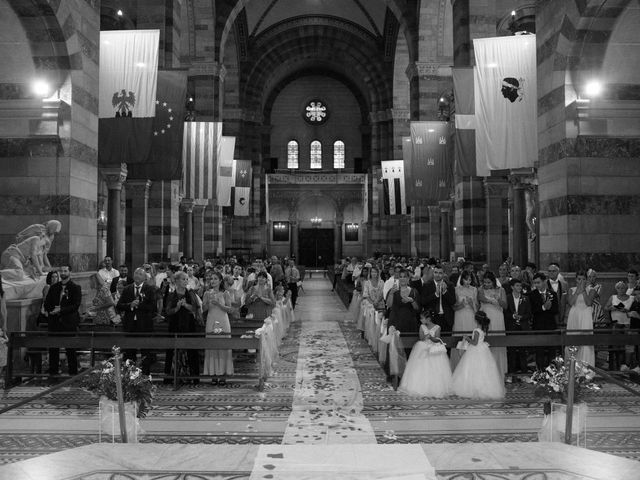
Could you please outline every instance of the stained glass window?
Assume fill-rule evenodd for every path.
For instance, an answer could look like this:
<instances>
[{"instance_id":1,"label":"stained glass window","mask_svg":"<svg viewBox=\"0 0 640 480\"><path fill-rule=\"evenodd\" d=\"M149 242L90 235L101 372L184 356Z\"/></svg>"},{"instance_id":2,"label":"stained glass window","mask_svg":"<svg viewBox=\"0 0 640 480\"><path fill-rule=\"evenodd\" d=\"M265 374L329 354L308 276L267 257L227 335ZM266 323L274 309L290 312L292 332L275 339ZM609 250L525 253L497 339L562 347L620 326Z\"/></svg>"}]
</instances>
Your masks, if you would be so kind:
<instances>
[{"instance_id":1,"label":"stained glass window","mask_svg":"<svg viewBox=\"0 0 640 480\"><path fill-rule=\"evenodd\" d=\"M310 169L322 169L322 147L320 141L316 140L311 143L310 150Z\"/></svg>"},{"instance_id":2,"label":"stained glass window","mask_svg":"<svg viewBox=\"0 0 640 480\"><path fill-rule=\"evenodd\" d=\"M287 160L287 168L291 169L295 169L299 168L299 159L298 161L299 153L298 142L294 140L288 141Z\"/></svg>"},{"instance_id":3,"label":"stained glass window","mask_svg":"<svg viewBox=\"0 0 640 480\"><path fill-rule=\"evenodd\" d=\"M345 168L345 145L343 141L339 140L335 142L334 141L333 159L334 169L341 169Z\"/></svg>"}]
</instances>

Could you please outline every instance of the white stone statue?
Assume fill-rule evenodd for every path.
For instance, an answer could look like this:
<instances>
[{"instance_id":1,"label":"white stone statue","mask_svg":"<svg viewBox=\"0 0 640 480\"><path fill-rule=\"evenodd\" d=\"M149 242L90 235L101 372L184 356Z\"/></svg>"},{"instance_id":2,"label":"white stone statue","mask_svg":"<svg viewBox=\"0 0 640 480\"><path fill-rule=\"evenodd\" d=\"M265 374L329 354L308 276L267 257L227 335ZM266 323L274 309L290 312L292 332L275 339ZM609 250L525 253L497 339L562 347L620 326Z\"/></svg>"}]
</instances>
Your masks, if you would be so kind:
<instances>
[{"instance_id":1,"label":"white stone statue","mask_svg":"<svg viewBox=\"0 0 640 480\"><path fill-rule=\"evenodd\" d=\"M52 267L48 258L48 253L55 236L61 229L61 222L54 220L50 220L45 225L39 224L32 225L23 230L16 235L16 243L12 244L3 251L0 257L0 266L2 278L8 280L23 280L29 277L35 280L47 273Z\"/></svg>"}]
</instances>

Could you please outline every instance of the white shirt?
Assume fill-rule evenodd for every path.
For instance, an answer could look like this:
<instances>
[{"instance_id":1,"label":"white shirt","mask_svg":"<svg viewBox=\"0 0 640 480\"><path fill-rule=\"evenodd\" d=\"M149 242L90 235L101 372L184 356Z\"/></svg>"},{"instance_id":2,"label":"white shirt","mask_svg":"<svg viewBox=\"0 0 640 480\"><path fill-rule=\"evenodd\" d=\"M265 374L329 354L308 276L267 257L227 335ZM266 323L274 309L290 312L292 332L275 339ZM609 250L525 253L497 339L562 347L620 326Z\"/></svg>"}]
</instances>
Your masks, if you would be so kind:
<instances>
[{"instance_id":1,"label":"white shirt","mask_svg":"<svg viewBox=\"0 0 640 480\"><path fill-rule=\"evenodd\" d=\"M167 273L165 272L161 272L155 275L155 284L157 288L160 288L164 279L167 278Z\"/></svg>"},{"instance_id":2,"label":"white shirt","mask_svg":"<svg viewBox=\"0 0 640 480\"><path fill-rule=\"evenodd\" d=\"M239 277L234 277L234 283L231 288L238 291L242 291L243 289L243 282L244 280L242 276L237 276Z\"/></svg>"},{"instance_id":3,"label":"white shirt","mask_svg":"<svg viewBox=\"0 0 640 480\"><path fill-rule=\"evenodd\" d=\"M98 273L105 282L109 285L110 285L113 279L118 277L120 276L119 271L114 268L112 268L109 270L105 269L107 268L103 268L98 271Z\"/></svg>"},{"instance_id":4,"label":"white shirt","mask_svg":"<svg viewBox=\"0 0 640 480\"><path fill-rule=\"evenodd\" d=\"M517 297L514 294L513 296L515 309L514 313L517 313L519 305L520 302L522 297L521 295Z\"/></svg>"},{"instance_id":5,"label":"white shirt","mask_svg":"<svg viewBox=\"0 0 640 480\"><path fill-rule=\"evenodd\" d=\"M386 301L387 296L390 290L395 286L397 287L399 283L398 279L392 276L393 277L391 277L385 281L383 288L383 299Z\"/></svg>"},{"instance_id":6,"label":"white shirt","mask_svg":"<svg viewBox=\"0 0 640 480\"><path fill-rule=\"evenodd\" d=\"M560 283L559 280L549 280L550 284L552 288L557 295L558 292Z\"/></svg>"}]
</instances>

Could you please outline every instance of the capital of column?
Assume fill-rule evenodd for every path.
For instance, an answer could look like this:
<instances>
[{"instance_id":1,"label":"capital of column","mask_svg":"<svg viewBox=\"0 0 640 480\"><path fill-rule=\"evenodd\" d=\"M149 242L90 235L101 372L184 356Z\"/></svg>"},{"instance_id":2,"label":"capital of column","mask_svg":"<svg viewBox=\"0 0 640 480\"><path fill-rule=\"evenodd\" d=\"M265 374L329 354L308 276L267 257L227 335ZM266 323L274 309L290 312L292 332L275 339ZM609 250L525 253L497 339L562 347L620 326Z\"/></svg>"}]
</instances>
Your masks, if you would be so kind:
<instances>
[{"instance_id":1,"label":"capital of column","mask_svg":"<svg viewBox=\"0 0 640 480\"><path fill-rule=\"evenodd\" d=\"M407 121L410 120L410 113L409 109L400 109L395 108L387 110L389 111L389 115L393 120L403 120Z\"/></svg>"},{"instance_id":2,"label":"capital of column","mask_svg":"<svg viewBox=\"0 0 640 480\"><path fill-rule=\"evenodd\" d=\"M193 202L193 212L196 214L203 214L205 210L209 203L209 199L195 199Z\"/></svg>"},{"instance_id":3,"label":"capital of column","mask_svg":"<svg viewBox=\"0 0 640 480\"><path fill-rule=\"evenodd\" d=\"M101 173L105 179L107 186L108 190L121 190L124 183L126 181L128 172L126 163L122 163L118 166L101 167L100 170Z\"/></svg>"},{"instance_id":4,"label":"capital of column","mask_svg":"<svg viewBox=\"0 0 640 480\"><path fill-rule=\"evenodd\" d=\"M226 76L227 70L225 66L218 62L199 62L193 64L189 69L189 76L212 75L218 77L223 81Z\"/></svg>"},{"instance_id":5,"label":"capital of column","mask_svg":"<svg viewBox=\"0 0 640 480\"><path fill-rule=\"evenodd\" d=\"M185 198L181 200L180 205L180 207L184 213L192 213L195 205L195 201L193 199Z\"/></svg>"},{"instance_id":6,"label":"capital of column","mask_svg":"<svg viewBox=\"0 0 640 480\"><path fill-rule=\"evenodd\" d=\"M133 198L142 198L148 200L150 188L152 184L152 180L138 180L136 179L127 181L126 187L127 193Z\"/></svg>"},{"instance_id":7,"label":"capital of column","mask_svg":"<svg viewBox=\"0 0 640 480\"><path fill-rule=\"evenodd\" d=\"M369 112L370 119L371 123L376 123L383 122L389 120L390 117L390 113L386 110L381 110L379 111L375 111Z\"/></svg>"},{"instance_id":8,"label":"capital of column","mask_svg":"<svg viewBox=\"0 0 640 480\"><path fill-rule=\"evenodd\" d=\"M446 200L444 201L440 201L439 203L439 207L438 207L442 213L449 213L451 210L453 206L453 202L450 200Z\"/></svg>"},{"instance_id":9,"label":"capital of column","mask_svg":"<svg viewBox=\"0 0 640 480\"><path fill-rule=\"evenodd\" d=\"M442 65L436 62L420 62L418 61L410 64L405 71L408 79L411 80L415 77L425 78L439 76L446 76L451 74L451 68L446 65Z\"/></svg>"},{"instance_id":10,"label":"capital of column","mask_svg":"<svg viewBox=\"0 0 640 480\"><path fill-rule=\"evenodd\" d=\"M434 218L439 217L440 213L440 207L438 206L433 206L433 205L427 207L429 215L430 218Z\"/></svg>"},{"instance_id":11,"label":"capital of column","mask_svg":"<svg viewBox=\"0 0 640 480\"><path fill-rule=\"evenodd\" d=\"M483 180L483 184L485 196L489 198L504 198L508 196L509 186L509 182L506 178L496 177L485 177Z\"/></svg>"}]
</instances>

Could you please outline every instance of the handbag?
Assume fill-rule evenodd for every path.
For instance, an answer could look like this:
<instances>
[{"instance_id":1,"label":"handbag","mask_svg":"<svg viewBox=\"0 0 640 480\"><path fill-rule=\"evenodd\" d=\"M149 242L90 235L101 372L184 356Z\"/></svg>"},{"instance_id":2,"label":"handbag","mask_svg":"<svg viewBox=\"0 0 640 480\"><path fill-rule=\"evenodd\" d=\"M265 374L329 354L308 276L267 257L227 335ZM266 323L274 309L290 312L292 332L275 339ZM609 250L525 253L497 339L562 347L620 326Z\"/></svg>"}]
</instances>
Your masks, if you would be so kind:
<instances>
[{"instance_id":1,"label":"handbag","mask_svg":"<svg viewBox=\"0 0 640 480\"><path fill-rule=\"evenodd\" d=\"M468 341L465 339L463 339L458 342L456 346L456 349L461 350L467 350L469 345Z\"/></svg>"},{"instance_id":2,"label":"handbag","mask_svg":"<svg viewBox=\"0 0 640 480\"><path fill-rule=\"evenodd\" d=\"M446 346L441 340L439 342L435 343L432 342L429 349L429 354L438 354L445 353L445 355L447 351Z\"/></svg>"}]
</instances>

